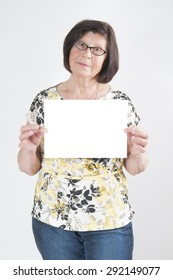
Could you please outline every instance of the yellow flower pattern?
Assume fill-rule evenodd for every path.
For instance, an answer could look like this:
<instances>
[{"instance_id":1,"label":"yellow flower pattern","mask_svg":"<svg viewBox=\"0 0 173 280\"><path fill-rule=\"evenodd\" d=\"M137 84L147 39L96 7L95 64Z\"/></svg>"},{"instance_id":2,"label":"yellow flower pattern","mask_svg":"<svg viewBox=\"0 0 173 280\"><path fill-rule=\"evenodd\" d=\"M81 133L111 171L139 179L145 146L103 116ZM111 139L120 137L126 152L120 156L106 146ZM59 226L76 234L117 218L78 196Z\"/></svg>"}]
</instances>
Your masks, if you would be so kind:
<instances>
[{"instance_id":1,"label":"yellow flower pattern","mask_svg":"<svg viewBox=\"0 0 173 280\"><path fill-rule=\"evenodd\" d=\"M39 173L35 190L34 203L32 213L33 217L41 221L65 230L82 231L100 230L111 229L121 227L130 222L134 214L128 200L128 188L127 181L123 172L123 159L119 158L64 158L44 159L44 137L40 145L42 157L42 167ZM43 125L44 123L44 99L63 99L59 94L56 87L52 87L42 91L34 98L27 116L29 123ZM112 103L114 99L124 100L128 100L129 107L128 118L128 126L133 126L138 125L140 119L129 97L120 91L111 90L100 99L112 99Z\"/></svg>"}]
</instances>

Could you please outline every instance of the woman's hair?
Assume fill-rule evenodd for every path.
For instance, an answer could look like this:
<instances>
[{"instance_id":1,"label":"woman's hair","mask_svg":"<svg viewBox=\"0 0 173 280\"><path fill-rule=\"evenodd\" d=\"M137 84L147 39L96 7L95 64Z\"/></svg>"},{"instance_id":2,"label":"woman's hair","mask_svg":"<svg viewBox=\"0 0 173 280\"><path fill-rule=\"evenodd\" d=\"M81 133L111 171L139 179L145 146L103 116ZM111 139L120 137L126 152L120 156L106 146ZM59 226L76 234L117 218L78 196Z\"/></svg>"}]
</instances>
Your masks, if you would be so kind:
<instances>
[{"instance_id":1,"label":"woman's hair","mask_svg":"<svg viewBox=\"0 0 173 280\"><path fill-rule=\"evenodd\" d=\"M102 21L94 20L84 20L79 22L70 30L70 31L65 38L64 43L63 49L64 59L64 65L67 70L71 73L71 71L69 63L69 58L71 49L78 40L82 38L85 34L91 31L91 32L99 34L105 37L105 38L107 42L107 54L101 70L98 74L96 78L98 82L103 83L107 83L112 80L112 79L117 72L119 67L119 55L118 48L114 31L112 27L107 23Z\"/></svg>"}]
</instances>

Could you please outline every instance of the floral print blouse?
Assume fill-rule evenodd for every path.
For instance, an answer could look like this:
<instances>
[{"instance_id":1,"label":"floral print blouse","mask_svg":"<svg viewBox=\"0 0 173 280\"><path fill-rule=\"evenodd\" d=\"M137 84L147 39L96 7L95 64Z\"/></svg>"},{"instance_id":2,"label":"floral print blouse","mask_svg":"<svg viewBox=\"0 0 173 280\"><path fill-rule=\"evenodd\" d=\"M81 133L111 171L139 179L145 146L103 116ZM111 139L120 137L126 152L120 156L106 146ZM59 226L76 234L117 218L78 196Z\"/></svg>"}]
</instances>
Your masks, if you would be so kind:
<instances>
[{"instance_id":1,"label":"floral print blouse","mask_svg":"<svg viewBox=\"0 0 173 280\"><path fill-rule=\"evenodd\" d=\"M121 227L129 223L132 219L134 212L131 207L128 200L128 187L126 178L123 172L123 158L52 158L50 159L44 158L44 138L43 136L40 146L42 158L41 168L39 172L38 179L36 184L32 216L37 219L43 222L62 229L76 231L82 231L103 230L117 228ZM44 99L63 99L58 92L56 87L52 87L42 91L34 98L27 116L27 120L32 124L44 125ZM140 119L129 97L123 93L112 89L99 99L113 99L128 100L128 122L127 126L135 126L139 124Z\"/></svg>"}]
</instances>

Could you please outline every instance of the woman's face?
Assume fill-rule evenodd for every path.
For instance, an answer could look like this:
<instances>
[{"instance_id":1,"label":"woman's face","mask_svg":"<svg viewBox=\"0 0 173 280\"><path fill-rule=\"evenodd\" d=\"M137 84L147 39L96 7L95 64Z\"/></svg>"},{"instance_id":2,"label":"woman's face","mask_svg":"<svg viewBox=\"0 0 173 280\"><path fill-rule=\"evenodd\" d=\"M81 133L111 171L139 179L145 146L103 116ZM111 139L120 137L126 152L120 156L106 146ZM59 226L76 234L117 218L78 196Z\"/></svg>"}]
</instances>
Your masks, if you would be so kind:
<instances>
[{"instance_id":1,"label":"woman's face","mask_svg":"<svg viewBox=\"0 0 173 280\"><path fill-rule=\"evenodd\" d=\"M94 55L96 54L91 53L90 48L88 48L85 50L78 49L74 44L70 52L69 61L70 67L72 74L73 74L78 77L82 77L91 79L93 78L101 71L103 63L106 57L106 53L100 56ZM107 43L105 37L99 34L91 32L87 32L79 41L81 41L88 46L100 48L106 51L106 47Z\"/></svg>"}]
</instances>

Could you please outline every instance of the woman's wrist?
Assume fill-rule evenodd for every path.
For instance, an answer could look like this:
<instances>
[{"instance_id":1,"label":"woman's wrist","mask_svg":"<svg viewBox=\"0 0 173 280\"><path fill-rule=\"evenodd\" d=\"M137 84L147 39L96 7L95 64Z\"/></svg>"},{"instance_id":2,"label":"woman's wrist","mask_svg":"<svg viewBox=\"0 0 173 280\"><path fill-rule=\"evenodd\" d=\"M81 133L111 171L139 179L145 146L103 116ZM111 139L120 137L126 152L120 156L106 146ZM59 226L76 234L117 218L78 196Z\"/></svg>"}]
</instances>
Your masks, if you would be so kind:
<instances>
[{"instance_id":1,"label":"woman's wrist","mask_svg":"<svg viewBox=\"0 0 173 280\"><path fill-rule=\"evenodd\" d=\"M18 158L17 158L20 171L21 171L31 176L35 175L40 169L41 165L41 161L36 151L29 151L25 149L20 149L19 153L18 154Z\"/></svg>"},{"instance_id":2,"label":"woman's wrist","mask_svg":"<svg viewBox=\"0 0 173 280\"><path fill-rule=\"evenodd\" d=\"M127 158L124 161L124 165L126 169L130 174L135 176L136 175L144 171L146 168L148 164L149 158L148 159L148 154L145 150L144 152L139 154L135 154L129 153Z\"/></svg>"}]
</instances>

